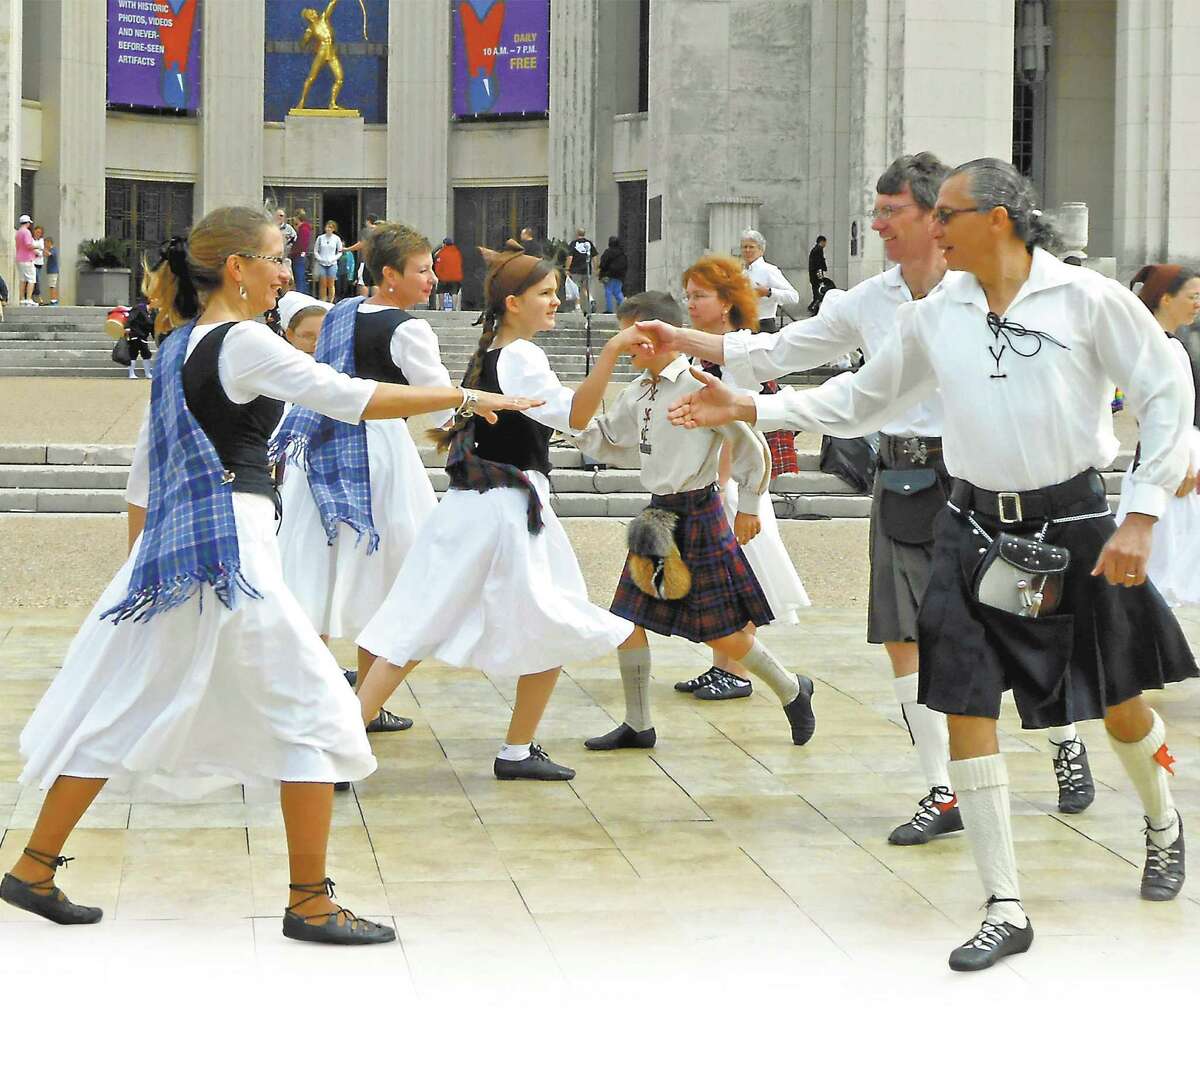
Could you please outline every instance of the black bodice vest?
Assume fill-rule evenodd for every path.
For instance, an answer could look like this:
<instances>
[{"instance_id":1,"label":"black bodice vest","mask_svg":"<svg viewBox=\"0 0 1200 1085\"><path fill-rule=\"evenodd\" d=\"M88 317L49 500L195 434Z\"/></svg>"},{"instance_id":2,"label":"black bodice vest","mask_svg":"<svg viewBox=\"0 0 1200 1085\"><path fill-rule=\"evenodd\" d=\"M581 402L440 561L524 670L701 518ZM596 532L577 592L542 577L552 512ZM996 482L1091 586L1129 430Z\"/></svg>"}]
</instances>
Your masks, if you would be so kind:
<instances>
[{"instance_id":1,"label":"black bodice vest","mask_svg":"<svg viewBox=\"0 0 1200 1085\"><path fill-rule=\"evenodd\" d=\"M549 476L551 469L549 446L552 429L519 412L505 411L498 414L499 421L493 425L481 422L475 426L475 451L480 457L526 470L534 470ZM496 348L485 355L482 372L476 387L482 390L498 393L502 392L497 375L497 366L500 350Z\"/></svg>"},{"instance_id":2,"label":"black bodice vest","mask_svg":"<svg viewBox=\"0 0 1200 1085\"><path fill-rule=\"evenodd\" d=\"M268 464L267 448L270 437L282 418L284 406L281 401L261 396L245 404L234 403L221 386L218 364L222 344L233 323L227 323L217 327L205 335L193 350L183 366L182 381L187 406L213 444L225 470L233 475L230 483L232 490L273 496L274 488Z\"/></svg>"},{"instance_id":3,"label":"black bodice vest","mask_svg":"<svg viewBox=\"0 0 1200 1085\"><path fill-rule=\"evenodd\" d=\"M407 311L394 308L386 308L375 312L364 313L360 310L355 318L354 339L355 376L385 383L408 384L408 380L391 359L391 341L396 328L413 317Z\"/></svg>"}]
</instances>

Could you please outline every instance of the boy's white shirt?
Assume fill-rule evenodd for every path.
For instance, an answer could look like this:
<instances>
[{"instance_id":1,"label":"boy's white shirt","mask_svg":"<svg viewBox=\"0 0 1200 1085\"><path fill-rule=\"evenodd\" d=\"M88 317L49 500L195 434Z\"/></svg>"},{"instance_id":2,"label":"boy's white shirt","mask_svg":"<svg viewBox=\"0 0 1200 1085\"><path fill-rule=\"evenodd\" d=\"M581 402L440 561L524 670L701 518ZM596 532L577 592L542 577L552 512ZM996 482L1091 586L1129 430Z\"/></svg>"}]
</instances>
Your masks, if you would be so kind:
<instances>
[{"instance_id":1,"label":"boy's white shirt","mask_svg":"<svg viewBox=\"0 0 1200 1085\"><path fill-rule=\"evenodd\" d=\"M663 495L702 489L717 482L721 446L730 445L732 477L739 485L739 511L756 516L770 484L771 462L769 449L762 435L744 423L737 422L714 429L686 429L671 425L666 412L679 398L704 386L692 375L689 359L682 354L666 365L657 378L646 370L627 385L610 409L598 415L572 441L584 454L615 467L639 468L642 482L652 494ZM643 436L647 439L650 451L642 451Z\"/></svg>"}]
</instances>

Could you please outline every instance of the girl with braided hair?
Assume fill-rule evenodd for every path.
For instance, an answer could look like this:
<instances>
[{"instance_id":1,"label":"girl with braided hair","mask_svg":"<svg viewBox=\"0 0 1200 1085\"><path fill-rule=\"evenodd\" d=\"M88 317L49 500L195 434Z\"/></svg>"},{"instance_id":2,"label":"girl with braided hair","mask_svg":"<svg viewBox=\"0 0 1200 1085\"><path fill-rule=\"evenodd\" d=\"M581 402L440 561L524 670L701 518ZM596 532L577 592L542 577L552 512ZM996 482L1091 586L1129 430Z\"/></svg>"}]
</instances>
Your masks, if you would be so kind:
<instances>
[{"instance_id":1,"label":"girl with braided hair","mask_svg":"<svg viewBox=\"0 0 1200 1085\"><path fill-rule=\"evenodd\" d=\"M359 646L378 657L359 690L364 719L370 719L421 659L435 658L453 666L479 668L494 677L517 677L516 699L506 738L493 766L498 779L570 780L575 770L555 763L532 741L562 666L610 653L632 633L632 624L591 603L569 540L550 505L550 438L555 429L577 435L595 415L620 353L630 351L641 337L634 327L608 341L589 377L574 391L561 385L533 336L554 327L559 301L556 268L511 242L504 252L482 251L490 269L486 279L482 336L463 380L463 388L522 395L545 403L530 410L520 425L477 426L468 409L438 438L448 452L449 490L418 536L386 600L358 638Z\"/></svg>"}]
</instances>

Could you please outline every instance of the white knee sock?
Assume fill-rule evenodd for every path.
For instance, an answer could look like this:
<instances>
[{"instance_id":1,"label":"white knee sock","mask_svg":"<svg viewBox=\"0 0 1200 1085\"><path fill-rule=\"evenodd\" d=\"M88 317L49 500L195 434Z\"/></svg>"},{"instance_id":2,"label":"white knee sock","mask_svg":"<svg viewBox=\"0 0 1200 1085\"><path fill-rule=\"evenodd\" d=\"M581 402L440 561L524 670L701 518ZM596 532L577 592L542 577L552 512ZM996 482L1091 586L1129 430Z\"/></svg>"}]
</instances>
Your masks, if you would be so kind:
<instances>
[{"instance_id":1,"label":"white knee sock","mask_svg":"<svg viewBox=\"0 0 1200 1085\"><path fill-rule=\"evenodd\" d=\"M1170 757L1165 745L1165 726L1160 716L1154 711L1151 730L1143 739L1132 743L1121 742L1109 733L1110 743L1138 792L1151 825L1151 840L1160 847L1166 847L1175 842L1178 835L1178 820L1168 784Z\"/></svg>"},{"instance_id":2,"label":"white knee sock","mask_svg":"<svg viewBox=\"0 0 1200 1085\"><path fill-rule=\"evenodd\" d=\"M1076 726L1073 722L1059 726L1046 728L1044 732L1047 738L1048 742L1052 744L1050 747L1051 753L1057 752L1055 744L1061 745L1066 742L1076 740L1078 735Z\"/></svg>"},{"instance_id":3,"label":"white knee sock","mask_svg":"<svg viewBox=\"0 0 1200 1085\"><path fill-rule=\"evenodd\" d=\"M787 705L799 695L800 690L799 683L795 675L785 669L768 649L756 637L750 649L738 662L752 674L768 685L777 696L782 704Z\"/></svg>"},{"instance_id":4,"label":"white knee sock","mask_svg":"<svg viewBox=\"0 0 1200 1085\"><path fill-rule=\"evenodd\" d=\"M985 893L1006 902L988 906L987 918L994 922L1005 922L1023 928L1028 920L1019 901L1020 894L1011 822L1008 773L1001 753L949 762L949 776L957 796L961 814Z\"/></svg>"},{"instance_id":5,"label":"white knee sock","mask_svg":"<svg viewBox=\"0 0 1200 1085\"><path fill-rule=\"evenodd\" d=\"M647 647L618 650L618 659L625 700L625 711L624 722L634 730L641 732L652 728L650 701L650 651Z\"/></svg>"},{"instance_id":6,"label":"white knee sock","mask_svg":"<svg viewBox=\"0 0 1200 1085\"><path fill-rule=\"evenodd\" d=\"M918 674L914 673L893 679L893 687L917 753L921 768L930 790L939 787L951 791L948 767L949 759L948 729L945 716L918 703Z\"/></svg>"}]
</instances>

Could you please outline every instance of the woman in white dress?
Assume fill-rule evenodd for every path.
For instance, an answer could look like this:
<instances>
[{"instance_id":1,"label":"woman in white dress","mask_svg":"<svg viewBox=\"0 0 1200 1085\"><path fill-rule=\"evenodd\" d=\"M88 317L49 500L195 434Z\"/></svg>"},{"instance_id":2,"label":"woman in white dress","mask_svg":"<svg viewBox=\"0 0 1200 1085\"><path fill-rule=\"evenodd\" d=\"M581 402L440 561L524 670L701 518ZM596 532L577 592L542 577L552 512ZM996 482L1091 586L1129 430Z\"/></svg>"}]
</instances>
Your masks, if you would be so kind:
<instances>
[{"instance_id":1,"label":"woman in white dress","mask_svg":"<svg viewBox=\"0 0 1200 1085\"><path fill-rule=\"evenodd\" d=\"M261 210L232 207L208 214L160 268L157 293L177 327L160 350L152 394L146 526L128 558L76 635L61 668L21 734L22 784L49 789L27 847L0 885L0 899L61 924L95 923L102 911L73 904L53 882L68 835L108 780L127 785L143 779L187 797L224 785L279 781L292 881L282 930L288 938L344 944L393 941L392 928L360 919L331 902L325 862L334 780L363 778L376 768L353 693L283 582L274 531L276 514L266 444L287 399L353 423L364 417L395 417L462 405L463 393L447 388L410 388L357 380L318 365L253 319L272 307L285 275L281 233ZM529 401L489 397L474 410L526 406Z\"/></svg>"},{"instance_id":2,"label":"woman in white dress","mask_svg":"<svg viewBox=\"0 0 1200 1085\"><path fill-rule=\"evenodd\" d=\"M686 270L682 278L691 326L717 334L743 329L757 330L758 312L757 296L741 264L730 257L707 255ZM768 492L760 508L761 531L742 548L771 608L776 624L798 624L799 610L812 604L783 543ZM731 658L714 651L712 668L695 677L675 684L675 689L705 700L722 700L748 697L754 692L748 672ZM727 516L732 524L737 512L737 484L729 475L727 457L722 457L721 480ZM704 368L725 380L719 366L701 362ZM741 390L757 392L758 388Z\"/></svg>"},{"instance_id":3,"label":"woman in white dress","mask_svg":"<svg viewBox=\"0 0 1200 1085\"><path fill-rule=\"evenodd\" d=\"M386 600L359 637L359 645L379 657L359 689L364 719L370 719L421 659L435 658L452 666L477 668L495 677L517 677L516 698L505 741L492 766L497 779L570 780L575 770L555 763L532 741L563 665L596 658L617 648L632 633L633 624L591 603L573 549L551 506L549 440L555 430L576 434L588 424L599 406L619 354L607 352L575 392L561 385L533 336L554 327L559 302L557 269L512 244L504 253L483 252L491 267L485 282L484 331L463 381L464 388L531 397L544 402L521 416L508 415L493 427L479 427L469 418L439 436L448 448L449 490L423 528Z\"/></svg>"},{"instance_id":4,"label":"woman in white dress","mask_svg":"<svg viewBox=\"0 0 1200 1085\"><path fill-rule=\"evenodd\" d=\"M361 525L338 519L335 503L328 496L317 502L309 477L343 470L335 450L356 448L354 441L333 442L328 465L318 453L321 439L336 437L346 426L320 426L309 440L293 440L292 422L314 415L301 409L287 415L276 443L293 446L281 488L284 512L279 539L285 580L322 637L356 639L390 589L423 522L438 503L405 419L384 419L360 423L366 448L369 507L363 508ZM366 255L377 287L371 299L353 298L341 303L329 321L353 309L353 338L346 351L344 372L386 383L450 387L450 377L441 360L437 337L427 320L410 316L409 309L426 305L436 282L428 239L400 223L379 223L370 235ZM367 728L369 732L405 730L413 721L382 708ZM359 647L357 673L347 671L347 678L365 675L375 658ZM341 368L326 339L317 345L317 360ZM438 427L450 421L450 410L432 417ZM370 546L363 533L378 541Z\"/></svg>"},{"instance_id":5,"label":"woman in white dress","mask_svg":"<svg viewBox=\"0 0 1200 1085\"><path fill-rule=\"evenodd\" d=\"M1189 473L1155 525L1154 545L1148 565L1148 577L1171 607L1200 602L1200 496L1194 487L1200 465L1200 406L1198 402L1189 436L1191 457ZM1173 333L1182 326L1193 323L1200 314L1200 271L1175 264L1155 264L1144 267L1133 277L1131 287L1155 317L1167 336L1172 355L1195 385L1197 370L1183 344ZM1118 524L1124 520L1132 499L1132 474L1140 458L1140 446L1123 479L1121 500L1117 514Z\"/></svg>"}]
</instances>

